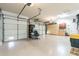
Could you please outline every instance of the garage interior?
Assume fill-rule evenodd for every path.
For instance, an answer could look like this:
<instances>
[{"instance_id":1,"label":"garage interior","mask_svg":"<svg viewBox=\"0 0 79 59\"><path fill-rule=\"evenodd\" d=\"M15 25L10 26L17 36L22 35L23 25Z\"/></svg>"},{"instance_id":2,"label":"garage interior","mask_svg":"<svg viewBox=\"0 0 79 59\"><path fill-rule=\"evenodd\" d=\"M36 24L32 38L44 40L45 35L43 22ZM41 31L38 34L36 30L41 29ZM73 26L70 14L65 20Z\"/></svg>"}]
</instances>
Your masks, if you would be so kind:
<instances>
[{"instance_id":1,"label":"garage interior","mask_svg":"<svg viewBox=\"0 0 79 59\"><path fill-rule=\"evenodd\" d=\"M73 48L77 50L76 51L74 54L72 51L73 49L72 49L75 45L73 46L70 39L75 38L73 37L77 38L77 43L76 45L79 45L79 40L78 42L79 36L79 3L25 3L27 4L21 3L0 3L0 56L76 56L78 55L79 57L79 46L75 46L77 47Z\"/></svg>"}]
</instances>

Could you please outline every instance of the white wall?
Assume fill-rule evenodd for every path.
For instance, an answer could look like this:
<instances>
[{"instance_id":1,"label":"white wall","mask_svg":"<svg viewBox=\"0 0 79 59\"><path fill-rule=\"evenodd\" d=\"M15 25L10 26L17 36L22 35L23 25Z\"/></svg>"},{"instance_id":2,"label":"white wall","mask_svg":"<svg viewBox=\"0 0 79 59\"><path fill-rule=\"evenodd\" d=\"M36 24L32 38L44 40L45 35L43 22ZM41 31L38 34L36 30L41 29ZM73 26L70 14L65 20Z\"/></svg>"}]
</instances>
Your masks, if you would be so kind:
<instances>
[{"instance_id":1,"label":"white wall","mask_svg":"<svg viewBox=\"0 0 79 59\"><path fill-rule=\"evenodd\" d=\"M18 32L18 39L28 38L27 37L27 20L26 19L29 18L21 15L20 17L22 17L27 18L25 19L18 19L23 21L17 21L17 18L16 18L18 14L13 13L5 11L3 11L4 17L4 40L6 41L13 40L17 40L17 23L18 25L18 29L19 27ZM12 16L14 17L9 17ZM8 15L9 15L9 16L8 17Z\"/></svg>"},{"instance_id":2,"label":"white wall","mask_svg":"<svg viewBox=\"0 0 79 59\"><path fill-rule=\"evenodd\" d=\"M55 22L59 23L57 24L64 22L66 23L66 32L70 34L77 34L78 33L77 26L77 22L76 15L73 15L68 17L57 19ZM73 19L76 19L76 22L73 22ZM74 14L74 13L73 12L73 14Z\"/></svg>"}]
</instances>

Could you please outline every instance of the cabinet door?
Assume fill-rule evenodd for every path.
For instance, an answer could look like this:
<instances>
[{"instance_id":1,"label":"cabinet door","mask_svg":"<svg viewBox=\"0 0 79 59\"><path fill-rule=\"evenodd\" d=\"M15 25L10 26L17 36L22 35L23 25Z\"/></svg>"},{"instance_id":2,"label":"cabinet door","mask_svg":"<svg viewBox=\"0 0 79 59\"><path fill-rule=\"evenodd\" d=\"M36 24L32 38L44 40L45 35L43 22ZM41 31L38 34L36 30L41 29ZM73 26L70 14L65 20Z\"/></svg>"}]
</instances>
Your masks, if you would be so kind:
<instances>
[{"instance_id":1,"label":"cabinet door","mask_svg":"<svg viewBox=\"0 0 79 59\"><path fill-rule=\"evenodd\" d=\"M56 24L52 24L54 25L48 25L47 28L47 34L51 34L56 35L58 34L58 25Z\"/></svg>"}]
</instances>

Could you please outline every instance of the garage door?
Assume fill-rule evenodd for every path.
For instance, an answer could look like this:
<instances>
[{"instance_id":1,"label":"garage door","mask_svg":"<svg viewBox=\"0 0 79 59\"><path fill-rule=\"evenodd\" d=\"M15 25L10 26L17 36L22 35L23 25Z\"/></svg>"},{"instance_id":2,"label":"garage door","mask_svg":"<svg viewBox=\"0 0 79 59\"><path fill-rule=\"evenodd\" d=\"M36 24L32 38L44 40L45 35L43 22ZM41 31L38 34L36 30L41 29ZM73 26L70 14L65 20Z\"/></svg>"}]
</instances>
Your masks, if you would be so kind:
<instances>
[{"instance_id":1,"label":"garage door","mask_svg":"<svg viewBox=\"0 0 79 59\"><path fill-rule=\"evenodd\" d=\"M21 19L19 21L17 21L17 18L11 17L6 15L4 15L4 41L17 40L17 39L24 39L24 38L27 38L27 22L26 19ZM18 27L17 26L18 25ZM18 29L17 28L18 28Z\"/></svg>"}]
</instances>

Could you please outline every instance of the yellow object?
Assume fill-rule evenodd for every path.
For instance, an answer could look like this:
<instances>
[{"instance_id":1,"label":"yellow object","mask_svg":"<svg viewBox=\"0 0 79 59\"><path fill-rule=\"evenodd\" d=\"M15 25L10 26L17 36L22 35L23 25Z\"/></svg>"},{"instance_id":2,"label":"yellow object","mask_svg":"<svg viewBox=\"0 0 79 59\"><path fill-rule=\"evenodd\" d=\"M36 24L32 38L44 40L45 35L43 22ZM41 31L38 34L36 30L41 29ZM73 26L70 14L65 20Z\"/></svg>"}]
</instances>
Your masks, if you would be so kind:
<instances>
[{"instance_id":1,"label":"yellow object","mask_svg":"<svg viewBox=\"0 0 79 59\"><path fill-rule=\"evenodd\" d=\"M71 33L70 38L79 39L79 34L72 34Z\"/></svg>"}]
</instances>

